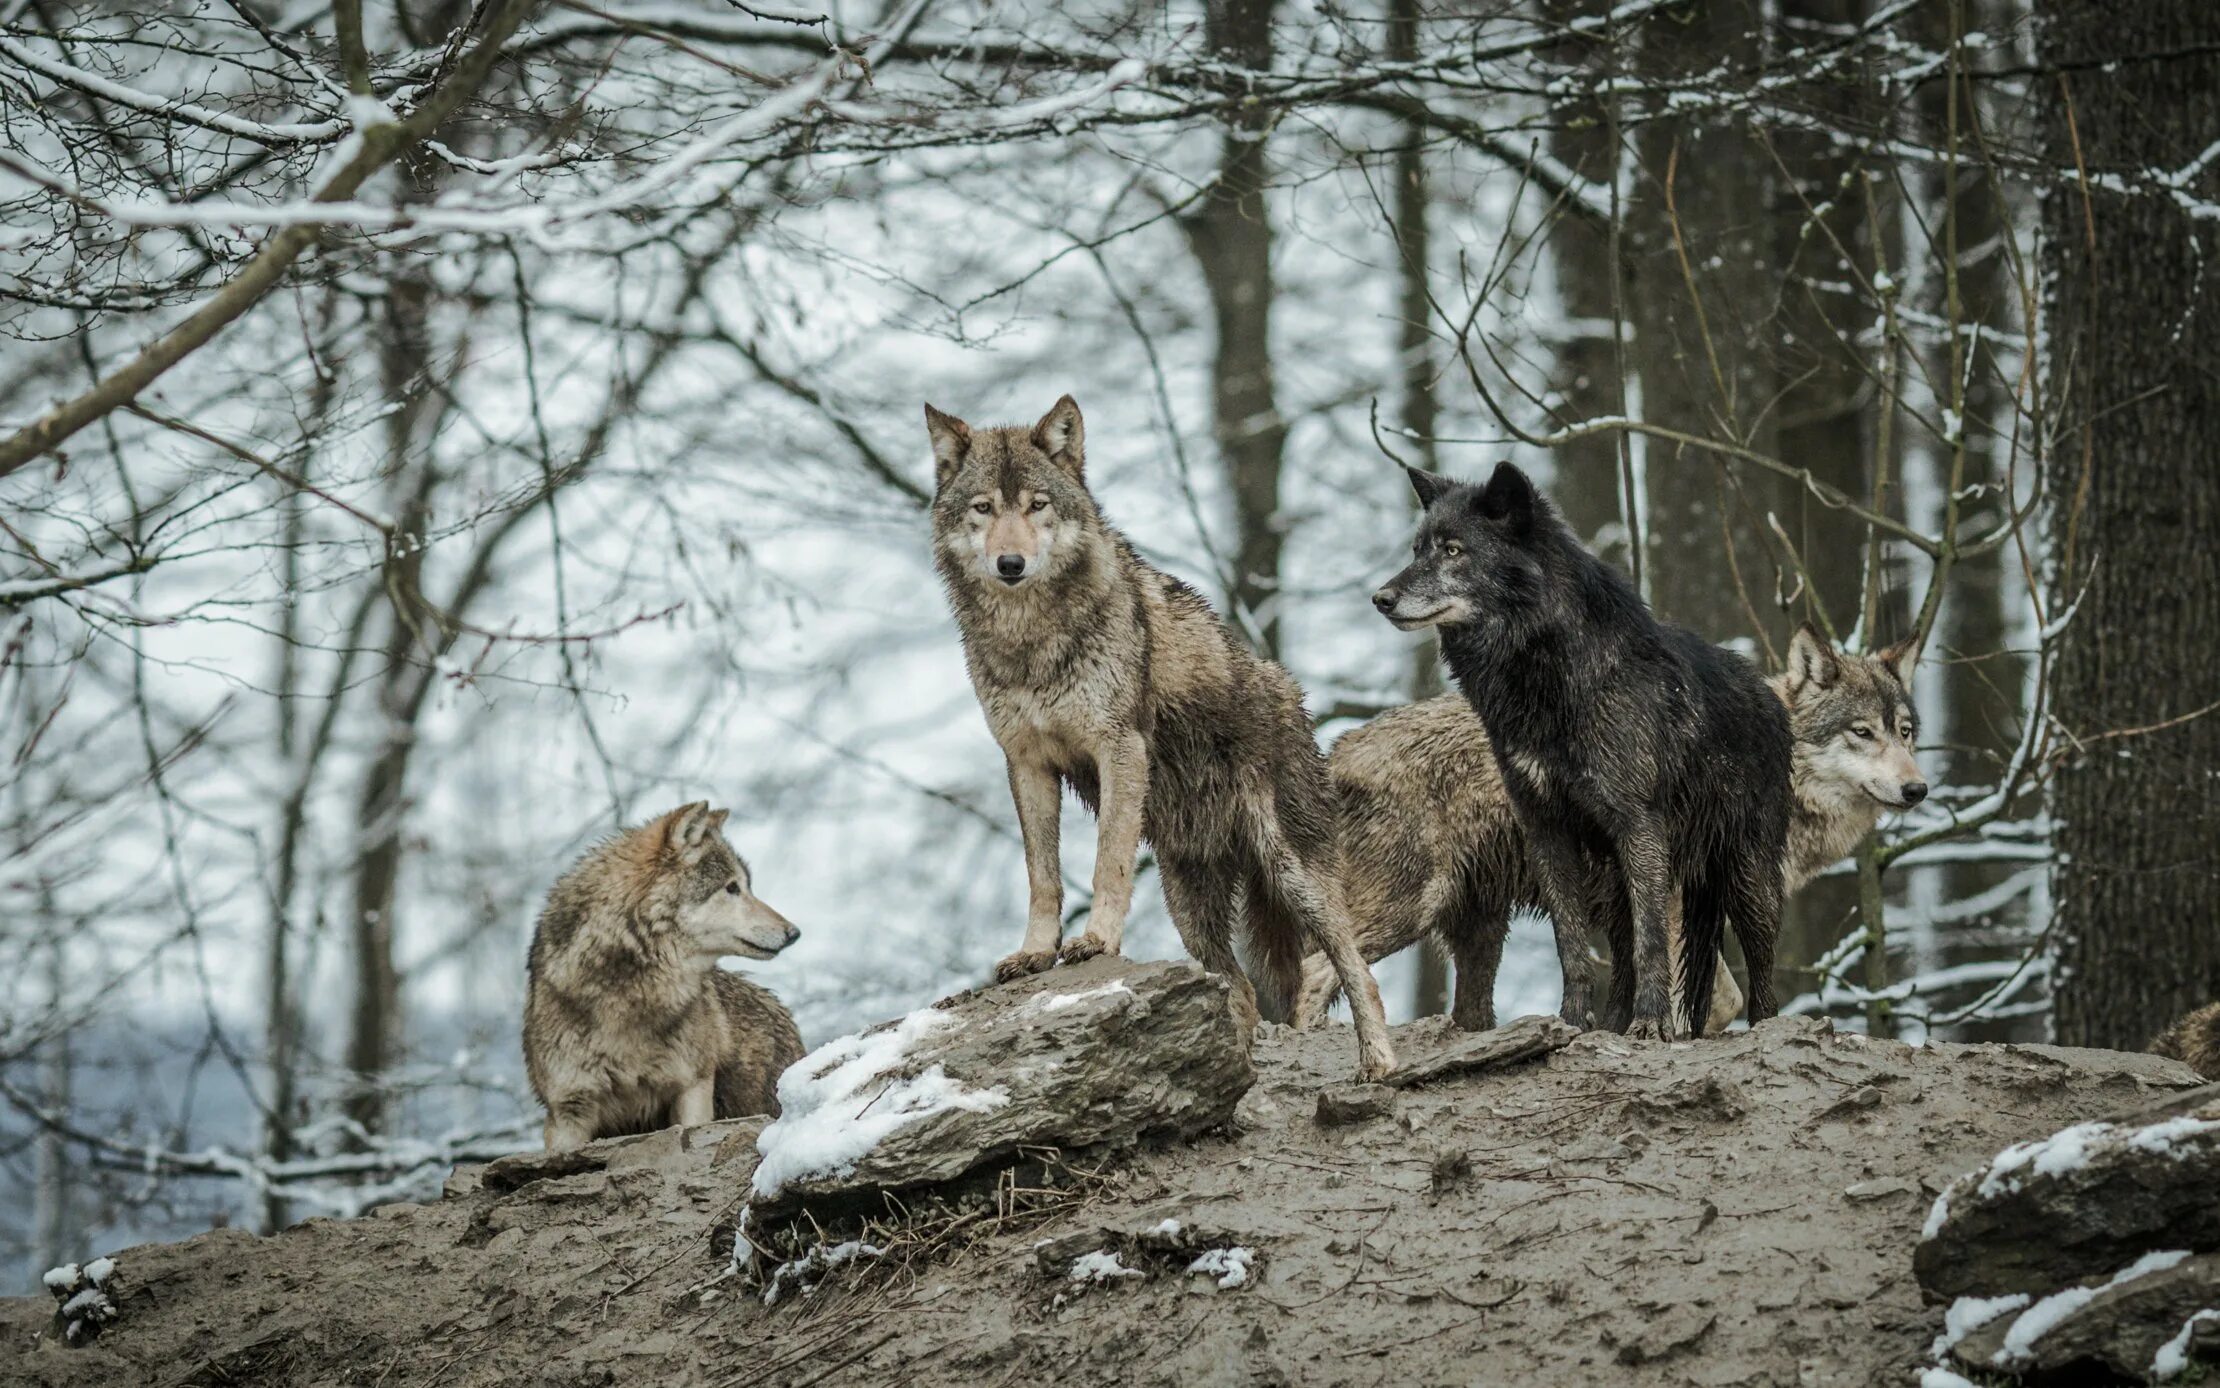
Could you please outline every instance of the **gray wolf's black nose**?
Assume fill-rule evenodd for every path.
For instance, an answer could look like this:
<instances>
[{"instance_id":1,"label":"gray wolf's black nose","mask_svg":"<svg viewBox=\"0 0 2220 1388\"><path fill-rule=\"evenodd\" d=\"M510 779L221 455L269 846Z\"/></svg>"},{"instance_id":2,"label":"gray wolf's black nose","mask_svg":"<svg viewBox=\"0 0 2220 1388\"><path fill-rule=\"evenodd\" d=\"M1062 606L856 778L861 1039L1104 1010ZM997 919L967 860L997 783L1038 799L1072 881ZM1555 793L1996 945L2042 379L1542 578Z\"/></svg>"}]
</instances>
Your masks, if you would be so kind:
<instances>
[{"instance_id":1,"label":"gray wolf's black nose","mask_svg":"<svg viewBox=\"0 0 2220 1388\"><path fill-rule=\"evenodd\" d=\"M1024 575L1025 561L1022 556L1014 554L1004 554L997 557L996 566L998 575L1006 581L1014 582Z\"/></svg>"},{"instance_id":2,"label":"gray wolf's black nose","mask_svg":"<svg viewBox=\"0 0 2220 1388\"><path fill-rule=\"evenodd\" d=\"M1911 782L1903 785L1901 791L1904 802L1907 806L1915 805L1921 802L1926 796L1928 792L1928 785L1923 782Z\"/></svg>"},{"instance_id":3,"label":"gray wolf's black nose","mask_svg":"<svg viewBox=\"0 0 2220 1388\"><path fill-rule=\"evenodd\" d=\"M792 945L799 937L799 930L790 923L786 929L784 941L785 945Z\"/></svg>"},{"instance_id":4,"label":"gray wolf's black nose","mask_svg":"<svg viewBox=\"0 0 2220 1388\"><path fill-rule=\"evenodd\" d=\"M1384 613L1390 612L1395 605L1399 595L1391 588L1382 588L1374 593L1371 600L1376 609Z\"/></svg>"}]
</instances>

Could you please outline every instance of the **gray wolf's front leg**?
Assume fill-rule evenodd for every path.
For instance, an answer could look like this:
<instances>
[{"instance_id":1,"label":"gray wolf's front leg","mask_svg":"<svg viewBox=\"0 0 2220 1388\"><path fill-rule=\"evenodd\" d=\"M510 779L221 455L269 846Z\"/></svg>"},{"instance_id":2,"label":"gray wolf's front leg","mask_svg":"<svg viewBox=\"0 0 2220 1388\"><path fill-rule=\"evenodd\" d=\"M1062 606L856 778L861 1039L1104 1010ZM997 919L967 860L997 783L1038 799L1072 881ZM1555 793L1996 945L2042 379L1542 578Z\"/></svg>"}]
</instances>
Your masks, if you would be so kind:
<instances>
[{"instance_id":1,"label":"gray wolf's front leg","mask_svg":"<svg viewBox=\"0 0 2220 1388\"><path fill-rule=\"evenodd\" d=\"M1028 918L1021 950L999 961L994 974L999 982L1046 970L1054 963L1061 931L1062 885L1060 870L1060 833L1061 789L1054 771L1044 764L1007 755L1008 774L1020 824L1029 886Z\"/></svg>"},{"instance_id":2,"label":"gray wolf's front leg","mask_svg":"<svg viewBox=\"0 0 2220 1388\"><path fill-rule=\"evenodd\" d=\"M1120 952L1124 925L1130 906L1149 780L1149 761L1145 740L1135 731L1121 734L1097 763L1101 787L1093 905L1087 930L1062 946L1059 956L1067 962L1077 962L1105 954L1115 956Z\"/></svg>"},{"instance_id":3,"label":"gray wolf's front leg","mask_svg":"<svg viewBox=\"0 0 2220 1388\"><path fill-rule=\"evenodd\" d=\"M1685 1039L1685 1028L1673 999L1671 950L1672 916L1675 900L1668 845L1663 834L1647 821L1637 821L1620 836L1616 849L1626 886L1633 933L1634 1004L1627 1034L1635 1038L1664 1040Z\"/></svg>"}]
</instances>

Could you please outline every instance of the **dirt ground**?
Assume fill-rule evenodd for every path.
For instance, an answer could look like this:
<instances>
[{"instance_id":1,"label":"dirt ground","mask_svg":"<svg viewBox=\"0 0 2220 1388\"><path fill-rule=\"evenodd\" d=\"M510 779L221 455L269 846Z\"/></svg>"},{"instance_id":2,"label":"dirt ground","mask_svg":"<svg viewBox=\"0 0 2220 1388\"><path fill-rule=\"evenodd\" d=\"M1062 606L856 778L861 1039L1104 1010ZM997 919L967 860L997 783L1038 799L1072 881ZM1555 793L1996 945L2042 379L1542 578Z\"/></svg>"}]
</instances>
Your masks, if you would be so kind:
<instances>
[{"instance_id":1,"label":"dirt ground","mask_svg":"<svg viewBox=\"0 0 2220 1388\"><path fill-rule=\"evenodd\" d=\"M359 1221L311 1221L268 1240L230 1231L120 1253L121 1318L89 1349L51 1343L50 1300L0 1302L0 1383L11 1385L684 1385L1275 1384L1856 1385L1909 1383L1941 1323L1912 1282L1909 1256L1936 1189L2005 1145L2194 1084L2186 1068L2145 1056L2041 1047L1895 1045L1781 1020L1752 1032L1694 1044L1652 1045L1594 1033L1539 1061L1396 1093L1389 1114L1329 1128L1316 1122L1319 1092L1344 1081L1351 1042L1345 1029L1305 1036L1267 1027L1239 1131L1130 1155L1082 1200L982 1231L901 1274L844 1272L774 1308L724 1273L733 1220L752 1169L754 1123L731 1123L590 1148L601 1168L530 1179L532 1168L462 1173L439 1204L387 1208ZM1252 1282L1227 1291L1173 1263L1087 1288L1040 1270L1035 1245L1096 1229L1142 1230L1167 1217L1221 1233L1258 1254ZM1447 1036L1439 1019L1396 1030L1405 1061L1422 1059Z\"/></svg>"}]
</instances>

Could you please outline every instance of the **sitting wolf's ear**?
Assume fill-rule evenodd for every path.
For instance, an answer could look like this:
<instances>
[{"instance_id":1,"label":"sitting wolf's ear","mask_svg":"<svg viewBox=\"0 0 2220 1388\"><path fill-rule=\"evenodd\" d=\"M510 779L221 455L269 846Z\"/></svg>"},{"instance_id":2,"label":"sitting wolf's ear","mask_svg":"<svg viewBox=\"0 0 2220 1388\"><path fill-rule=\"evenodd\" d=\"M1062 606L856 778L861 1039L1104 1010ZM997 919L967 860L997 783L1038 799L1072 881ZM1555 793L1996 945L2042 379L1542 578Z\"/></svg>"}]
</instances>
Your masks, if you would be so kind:
<instances>
[{"instance_id":1,"label":"sitting wolf's ear","mask_svg":"<svg viewBox=\"0 0 2220 1388\"><path fill-rule=\"evenodd\" d=\"M1080 409L1071 394L1064 394L1033 428L1032 441L1075 481L1083 481L1084 457L1084 424Z\"/></svg>"},{"instance_id":2,"label":"sitting wolf's ear","mask_svg":"<svg viewBox=\"0 0 2220 1388\"><path fill-rule=\"evenodd\" d=\"M1922 650L1923 638L1916 632L1903 640L1878 652L1878 657L1890 672L1895 675L1907 692L1911 689L1914 672Z\"/></svg>"},{"instance_id":3,"label":"sitting wolf's ear","mask_svg":"<svg viewBox=\"0 0 2220 1388\"><path fill-rule=\"evenodd\" d=\"M1422 508L1430 507L1436 499L1456 484L1450 479L1406 465L1404 469Z\"/></svg>"},{"instance_id":4,"label":"sitting wolf's ear","mask_svg":"<svg viewBox=\"0 0 2220 1388\"><path fill-rule=\"evenodd\" d=\"M1800 626L1791 639L1787 655L1786 686L1791 699L1807 687L1824 689L1833 685L1839 675L1839 667L1833 647L1808 620Z\"/></svg>"},{"instance_id":5,"label":"sitting wolf's ear","mask_svg":"<svg viewBox=\"0 0 2220 1388\"><path fill-rule=\"evenodd\" d=\"M666 817L664 847L684 862L690 864L699 860L706 852L710 843L720 832L730 813L726 810L711 810L706 801L696 801L683 806Z\"/></svg>"},{"instance_id":6,"label":"sitting wolf's ear","mask_svg":"<svg viewBox=\"0 0 2220 1388\"><path fill-rule=\"evenodd\" d=\"M1479 511L1485 518L1510 522L1516 528L1523 529L1531 520L1539 499L1531 481L1523 471L1508 461L1499 462L1479 499Z\"/></svg>"},{"instance_id":7,"label":"sitting wolf's ear","mask_svg":"<svg viewBox=\"0 0 2220 1388\"><path fill-rule=\"evenodd\" d=\"M924 406L925 419L935 464L935 491L945 486L967 455L971 441L971 430L964 421L940 411L927 402Z\"/></svg>"}]
</instances>

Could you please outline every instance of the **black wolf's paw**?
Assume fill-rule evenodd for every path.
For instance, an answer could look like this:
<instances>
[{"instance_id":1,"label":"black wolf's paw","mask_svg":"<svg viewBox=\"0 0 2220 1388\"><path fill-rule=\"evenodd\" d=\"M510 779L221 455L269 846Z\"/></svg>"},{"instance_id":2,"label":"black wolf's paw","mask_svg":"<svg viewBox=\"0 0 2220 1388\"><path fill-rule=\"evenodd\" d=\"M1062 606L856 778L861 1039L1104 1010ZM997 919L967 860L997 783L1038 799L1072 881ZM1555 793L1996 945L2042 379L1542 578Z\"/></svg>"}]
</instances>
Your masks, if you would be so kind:
<instances>
[{"instance_id":1,"label":"black wolf's paw","mask_svg":"<svg viewBox=\"0 0 2220 1388\"><path fill-rule=\"evenodd\" d=\"M1084 932L1063 943L1056 956L1065 964L1076 964L1108 953L1106 942L1091 932Z\"/></svg>"},{"instance_id":2,"label":"black wolf's paw","mask_svg":"<svg viewBox=\"0 0 2220 1388\"><path fill-rule=\"evenodd\" d=\"M1562 1020L1580 1030L1587 1031L1596 1029L1597 1023L1595 1014L1591 1007L1568 1002L1561 1009L1560 1015ZM1490 1026L1482 1029L1492 1029L1492 1021Z\"/></svg>"},{"instance_id":3,"label":"black wolf's paw","mask_svg":"<svg viewBox=\"0 0 2220 1388\"><path fill-rule=\"evenodd\" d=\"M1631 1039L1670 1042L1688 1039L1684 1029L1676 1020L1638 1017L1629 1025L1625 1034Z\"/></svg>"},{"instance_id":4,"label":"black wolf's paw","mask_svg":"<svg viewBox=\"0 0 2220 1388\"><path fill-rule=\"evenodd\" d=\"M1030 952L1021 951L1001 959L995 967L996 982L1006 982L1045 971L1052 967L1057 957L1055 953L1047 951Z\"/></svg>"}]
</instances>

